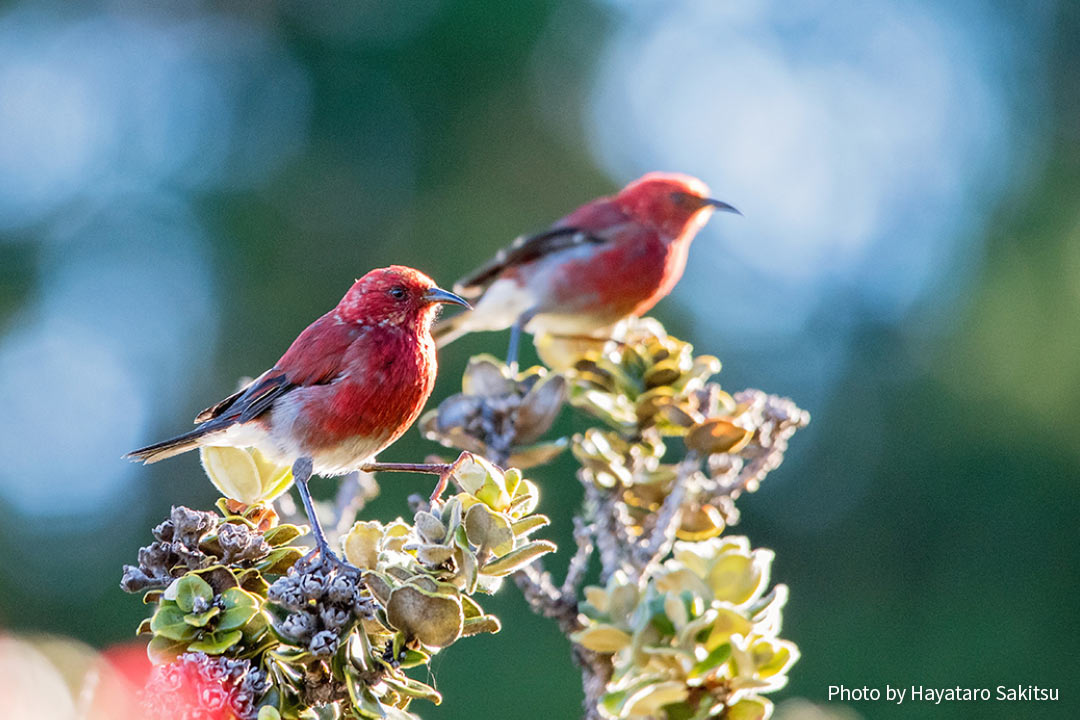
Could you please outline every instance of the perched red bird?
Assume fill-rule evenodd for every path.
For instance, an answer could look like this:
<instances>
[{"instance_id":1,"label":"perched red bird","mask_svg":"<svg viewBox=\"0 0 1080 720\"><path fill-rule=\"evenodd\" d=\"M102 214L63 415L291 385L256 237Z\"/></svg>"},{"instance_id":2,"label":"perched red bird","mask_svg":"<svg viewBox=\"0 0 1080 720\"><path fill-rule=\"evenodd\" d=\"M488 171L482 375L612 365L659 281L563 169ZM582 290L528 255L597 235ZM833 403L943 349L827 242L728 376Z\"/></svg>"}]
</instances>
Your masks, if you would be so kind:
<instances>
[{"instance_id":1,"label":"perched red bird","mask_svg":"<svg viewBox=\"0 0 1080 720\"><path fill-rule=\"evenodd\" d=\"M322 552L331 557L310 501L307 483L313 473L325 476L341 475L358 469L403 434L419 415L434 386L437 366L431 327L442 302L470 307L461 297L438 287L427 275L405 266L374 269L355 282L336 307L306 328L275 365L238 392L197 415L198 427L177 437L129 453L126 457L150 463L202 446L254 447L280 465L290 464Z\"/></svg>"},{"instance_id":2,"label":"perched red bird","mask_svg":"<svg viewBox=\"0 0 1080 720\"><path fill-rule=\"evenodd\" d=\"M538 235L518 238L510 247L499 252L494 259L456 283L454 290L474 302L474 309L438 323L433 333L440 347L468 332L512 328L509 361L514 363L520 331L561 336L593 335L627 317L643 315L671 291L684 272L690 243L715 209L738 213L730 204L709 198L708 187L698 179L682 174L652 172L629 184L615 196L597 199L585 204Z\"/></svg>"}]
</instances>

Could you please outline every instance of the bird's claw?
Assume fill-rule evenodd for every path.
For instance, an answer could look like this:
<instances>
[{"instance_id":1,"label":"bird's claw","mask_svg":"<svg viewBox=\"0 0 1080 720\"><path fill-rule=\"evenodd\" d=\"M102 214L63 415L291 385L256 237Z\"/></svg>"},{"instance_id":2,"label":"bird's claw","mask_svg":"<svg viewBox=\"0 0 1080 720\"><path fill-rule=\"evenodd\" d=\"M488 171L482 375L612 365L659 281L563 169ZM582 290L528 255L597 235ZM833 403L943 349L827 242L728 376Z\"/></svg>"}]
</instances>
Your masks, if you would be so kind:
<instances>
[{"instance_id":1,"label":"bird's claw","mask_svg":"<svg viewBox=\"0 0 1080 720\"><path fill-rule=\"evenodd\" d=\"M316 564L325 565L341 571L348 571L361 572L358 568L340 557L328 547L323 548L318 545L298 560L296 564L299 569L306 569Z\"/></svg>"},{"instance_id":2,"label":"bird's claw","mask_svg":"<svg viewBox=\"0 0 1080 720\"><path fill-rule=\"evenodd\" d=\"M454 466L451 465L438 474L439 479L429 499L429 503L433 506L440 500L441 496L447 488Z\"/></svg>"}]
</instances>

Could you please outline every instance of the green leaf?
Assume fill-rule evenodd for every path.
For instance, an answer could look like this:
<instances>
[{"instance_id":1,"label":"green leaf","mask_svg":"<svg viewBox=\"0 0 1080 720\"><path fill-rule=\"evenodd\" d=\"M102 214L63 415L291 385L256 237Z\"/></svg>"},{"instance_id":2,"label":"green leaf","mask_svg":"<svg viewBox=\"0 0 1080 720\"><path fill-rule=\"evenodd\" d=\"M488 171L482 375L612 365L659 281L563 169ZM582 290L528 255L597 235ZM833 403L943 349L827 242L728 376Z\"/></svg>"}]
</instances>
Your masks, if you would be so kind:
<instances>
[{"instance_id":1,"label":"green leaf","mask_svg":"<svg viewBox=\"0 0 1080 720\"><path fill-rule=\"evenodd\" d=\"M690 691L683 682L670 680L652 683L634 692L631 697L627 699L625 713L632 715L651 716L658 715L661 708L666 705L685 701Z\"/></svg>"},{"instance_id":2,"label":"green leaf","mask_svg":"<svg viewBox=\"0 0 1080 720\"><path fill-rule=\"evenodd\" d=\"M175 641L159 635L151 639L147 647L147 654L153 664L158 665L166 664L174 661L184 652L187 647L187 643L182 641Z\"/></svg>"},{"instance_id":3,"label":"green leaf","mask_svg":"<svg viewBox=\"0 0 1080 720\"><path fill-rule=\"evenodd\" d=\"M555 545L548 541L540 540L528 543L486 564L480 571L486 575L499 576L507 575L523 567L540 556L557 550Z\"/></svg>"},{"instance_id":4,"label":"green leaf","mask_svg":"<svg viewBox=\"0 0 1080 720\"><path fill-rule=\"evenodd\" d=\"M469 618L464 621L462 632L462 636L470 636L483 633L495 634L501 630L501 624L497 617L493 615L483 615L485 616Z\"/></svg>"},{"instance_id":5,"label":"green leaf","mask_svg":"<svg viewBox=\"0 0 1080 720\"><path fill-rule=\"evenodd\" d=\"M300 527L290 524L282 524L270 529L264 533L264 540L270 545L275 547L286 544L305 533Z\"/></svg>"},{"instance_id":6,"label":"green leaf","mask_svg":"<svg viewBox=\"0 0 1080 720\"><path fill-rule=\"evenodd\" d=\"M607 713L610 717L618 717L622 706L626 701L628 694L628 690L621 690L619 691L606 693L601 699L600 705Z\"/></svg>"},{"instance_id":7,"label":"green leaf","mask_svg":"<svg viewBox=\"0 0 1080 720\"><path fill-rule=\"evenodd\" d=\"M259 708L258 714L256 720L281 720L281 716L277 708L267 705Z\"/></svg>"},{"instance_id":8,"label":"green leaf","mask_svg":"<svg viewBox=\"0 0 1080 720\"><path fill-rule=\"evenodd\" d=\"M173 641L188 641L197 635L198 629L188 624L185 620L185 614L176 604L168 603L161 606L155 613L151 621L150 628L154 635L163 637Z\"/></svg>"},{"instance_id":9,"label":"green leaf","mask_svg":"<svg viewBox=\"0 0 1080 720\"><path fill-rule=\"evenodd\" d=\"M194 610L196 598L202 599L208 605L213 599L214 593L212 587L198 575L188 574L176 581L166 590L165 598L176 602L177 606L185 613L189 613Z\"/></svg>"},{"instance_id":10,"label":"green leaf","mask_svg":"<svg viewBox=\"0 0 1080 720\"><path fill-rule=\"evenodd\" d=\"M432 687L421 682L403 675L397 676L391 675L387 675L382 679L386 684L395 689L400 693L408 697L418 698L427 700L436 705L441 704L442 700L442 695Z\"/></svg>"},{"instance_id":11,"label":"green leaf","mask_svg":"<svg viewBox=\"0 0 1080 720\"><path fill-rule=\"evenodd\" d=\"M221 595L225 611L217 625L218 631L228 631L235 630L244 626L255 616L259 609L259 599L253 595L239 588L230 588Z\"/></svg>"},{"instance_id":12,"label":"green leaf","mask_svg":"<svg viewBox=\"0 0 1080 720\"><path fill-rule=\"evenodd\" d=\"M685 702L670 704L663 707L663 711L665 715L665 720L694 720L702 715L696 713L689 703Z\"/></svg>"},{"instance_id":13,"label":"green leaf","mask_svg":"<svg viewBox=\"0 0 1080 720\"><path fill-rule=\"evenodd\" d=\"M572 641L598 653L615 653L631 644L631 635L616 627L604 624L596 624L570 635Z\"/></svg>"},{"instance_id":14,"label":"green leaf","mask_svg":"<svg viewBox=\"0 0 1080 720\"><path fill-rule=\"evenodd\" d=\"M401 669L407 669L428 663L430 659L431 655L421 650L415 649L407 649L404 657L400 662Z\"/></svg>"},{"instance_id":15,"label":"green leaf","mask_svg":"<svg viewBox=\"0 0 1080 720\"><path fill-rule=\"evenodd\" d=\"M504 516L491 510L488 506L478 503L470 508L466 514L464 524L468 540L475 546L488 548L496 556L502 556L511 551L514 545L514 535L509 522Z\"/></svg>"},{"instance_id":16,"label":"green leaf","mask_svg":"<svg viewBox=\"0 0 1080 720\"><path fill-rule=\"evenodd\" d=\"M255 566L259 571L266 574L283 574L299 560L303 555L303 551L296 547L290 546L276 548Z\"/></svg>"},{"instance_id":17,"label":"green leaf","mask_svg":"<svg viewBox=\"0 0 1080 720\"><path fill-rule=\"evenodd\" d=\"M515 536L520 537L527 536L535 530L550 524L550 520L547 516L540 514L535 514L527 517L512 524L511 528Z\"/></svg>"},{"instance_id":18,"label":"green leaf","mask_svg":"<svg viewBox=\"0 0 1080 720\"><path fill-rule=\"evenodd\" d=\"M188 649L192 651L201 651L211 655L219 655L223 653L242 639L243 631L237 630L230 632L207 633L198 641L189 644Z\"/></svg>"},{"instance_id":19,"label":"green leaf","mask_svg":"<svg viewBox=\"0 0 1080 720\"><path fill-rule=\"evenodd\" d=\"M725 720L763 720L769 716L771 707L771 702L762 698L746 698L727 708L724 714Z\"/></svg>"},{"instance_id":20,"label":"green leaf","mask_svg":"<svg viewBox=\"0 0 1080 720\"><path fill-rule=\"evenodd\" d=\"M463 623L463 612L460 600L454 596L427 591L415 585L409 584L393 590L386 607L388 621L398 630L430 647L444 647L454 642L461 634Z\"/></svg>"},{"instance_id":21,"label":"green leaf","mask_svg":"<svg viewBox=\"0 0 1080 720\"><path fill-rule=\"evenodd\" d=\"M362 717L371 717L366 711L363 695L367 690L365 685L359 680L353 671L346 669L343 674L349 698L355 712ZM377 714L373 717L380 717Z\"/></svg>"},{"instance_id":22,"label":"green leaf","mask_svg":"<svg viewBox=\"0 0 1080 720\"><path fill-rule=\"evenodd\" d=\"M666 615L665 600L665 596L655 596L650 598L647 604L647 612L654 627L665 635L673 635L677 632L672 620Z\"/></svg>"},{"instance_id":23,"label":"green leaf","mask_svg":"<svg viewBox=\"0 0 1080 720\"><path fill-rule=\"evenodd\" d=\"M269 589L269 584L256 569L252 568L240 573L238 577L239 586L246 591L261 597L265 597Z\"/></svg>"},{"instance_id":24,"label":"green leaf","mask_svg":"<svg viewBox=\"0 0 1080 720\"><path fill-rule=\"evenodd\" d=\"M184 615L184 621L190 625L199 628L205 627L209 621L218 615L221 611L220 607L213 606L208 610L200 614L190 613Z\"/></svg>"},{"instance_id":25,"label":"green leaf","mask_svg":"<svg viewBox=\"0 0 1080 720\"><path fill-rule=\"evenodd\" d=\"M484 615L483 609L473 599L466 595L461 595L460 599L462 604L464 617L466 620L472 618Z\"/></svg>"},{"instance_id":26,"label":"green leaf","mask_svg":"<svg viewBox=\"0 0 1080 720\"><path fill-rule=\"evenodd\" d=\"M694 679L704 676L727 661L731 654L731 647L730 643L724 643L711 651L705 658L694 665L689 672L687 678Z\"/></svg>"}]
</instances>

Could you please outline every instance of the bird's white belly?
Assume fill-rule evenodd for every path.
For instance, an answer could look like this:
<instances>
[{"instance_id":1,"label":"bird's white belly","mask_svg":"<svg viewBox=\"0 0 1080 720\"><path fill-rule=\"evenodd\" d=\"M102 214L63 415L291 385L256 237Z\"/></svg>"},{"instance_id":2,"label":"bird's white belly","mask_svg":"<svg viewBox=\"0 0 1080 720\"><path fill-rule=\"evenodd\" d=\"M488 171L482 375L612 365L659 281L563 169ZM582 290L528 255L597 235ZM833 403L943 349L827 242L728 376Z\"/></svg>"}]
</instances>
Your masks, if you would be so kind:
<instances>
[{"instance_id":1,"label":"bird's white belly","mask_svg":"<svg viewBox=\"0 0 1080 720\"><path fill-rule=\"evenodd\" d=\"M533 308L537 304L533 293L528 287L520 285L517 280L503 278L495 281L485 292L476 305L475 309L467 315L465 325L470 331L493 330L500 330L512 326L521 315Z\"/></svg>"},{"instance_id":2,"label":"bird's white belly","mask_svg":"<svg viewBox=\"0 0 1080 720\"><path fill-rule=\"evenodd\" d=\"M303 446L297 439L301 434L293 431L292 426L296 419L296 404L285 401L275 407L269 428L260 423L252 422L233 425L204 438L203 445L245 448L250 447L258 449L267 459L281 466L291 466L300 457L311 457L313 464L313 473L322 476L333 476L346 474L373 460L374 456L386 445L385 439L360 436L350 438L331 447L313 448Z\"/></svg>"}]
</instances>

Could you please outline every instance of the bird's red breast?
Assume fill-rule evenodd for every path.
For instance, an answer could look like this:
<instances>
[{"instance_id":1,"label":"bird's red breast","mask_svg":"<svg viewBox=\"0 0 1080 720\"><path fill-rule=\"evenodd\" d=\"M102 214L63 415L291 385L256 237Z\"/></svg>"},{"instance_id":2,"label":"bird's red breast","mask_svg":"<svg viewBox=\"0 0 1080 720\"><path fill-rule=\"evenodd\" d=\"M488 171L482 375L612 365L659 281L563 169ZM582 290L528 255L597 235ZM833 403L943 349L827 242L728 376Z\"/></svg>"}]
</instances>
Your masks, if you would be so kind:
<instances>
[{"instance_id":1,"label":"bird's red breast","mask_svg":"<svg viewBox=\"0 0 1080 720\"><path fill-rule=\"evenodd\" d=\"M338 335L355 335L342 356L345 371L330 385L308 387L302 395L295 429L301 442L314 451L335 446L354 438L367 438L377 447L372 454L394 441L417 419L433 389L437 370L434 346L429 337L423 338L405 328L375 325L332 331ZM326 341L332 345L341 341L335 337Z\"/></svg>"},{"instance_id":2,"label":"bird's red breast","mask_svg":"<svg viewBox=\"0 0 1080 720\"><path fill-rule=\"evenodd\" d=\"M544 306L558 308L559 313L577 313L593 317L599 325L614 322L626 316L644 314L670 292L683 273L692 239L700 225L689 221L659 226L644 223L613 198L588 203L558 222L556 226L576 227L608 242L584 247L580 253L561 259L561 272L548 274ZM543 269L538 266L523 266L516 274L520 283L529 284L532 271ZM665 230L676 230L675 235L666 235Z\"/></svg>"}]
</instances>

